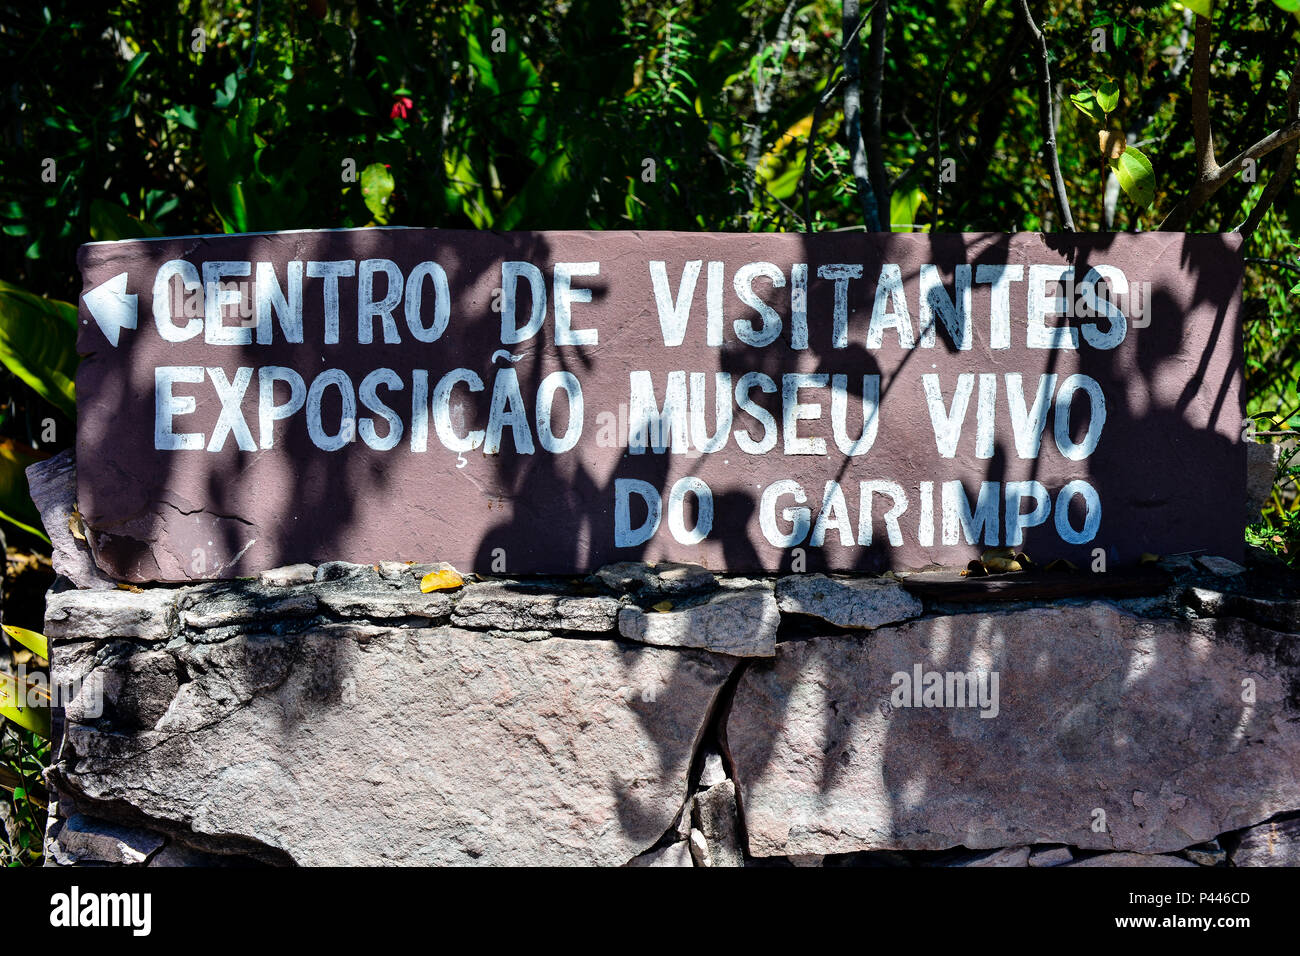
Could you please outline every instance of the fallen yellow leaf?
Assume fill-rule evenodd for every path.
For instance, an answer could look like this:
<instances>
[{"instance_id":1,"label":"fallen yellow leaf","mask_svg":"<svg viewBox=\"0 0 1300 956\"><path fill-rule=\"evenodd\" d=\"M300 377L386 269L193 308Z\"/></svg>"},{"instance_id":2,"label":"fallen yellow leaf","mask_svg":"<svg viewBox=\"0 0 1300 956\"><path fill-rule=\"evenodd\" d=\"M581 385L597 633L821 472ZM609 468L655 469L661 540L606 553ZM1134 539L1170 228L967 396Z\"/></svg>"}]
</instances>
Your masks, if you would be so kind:
<instances>
[{"instance_id":1,"label":"fallen yellow leaf","mask_svg":"<svg viewBox=\"0 0 1300 956\"><path fill-rule=\"evenodd\" d=\"M460 588L465 583L463 578L454 568L446 567L428 573L422 578L420 587L423 593L430 593L436 591Z\"/></svg>"},{"instance_id":2,"label":"fallen yellow leaf","mask_svg":"<svg viewBox=\"0 0 1300 956\"><path fill-rule=\"evenodd\" d=\"M665 612L671 610L673 607L672 601L664 600L652 606L653 611Z\"/></svg>"}]
</instances>

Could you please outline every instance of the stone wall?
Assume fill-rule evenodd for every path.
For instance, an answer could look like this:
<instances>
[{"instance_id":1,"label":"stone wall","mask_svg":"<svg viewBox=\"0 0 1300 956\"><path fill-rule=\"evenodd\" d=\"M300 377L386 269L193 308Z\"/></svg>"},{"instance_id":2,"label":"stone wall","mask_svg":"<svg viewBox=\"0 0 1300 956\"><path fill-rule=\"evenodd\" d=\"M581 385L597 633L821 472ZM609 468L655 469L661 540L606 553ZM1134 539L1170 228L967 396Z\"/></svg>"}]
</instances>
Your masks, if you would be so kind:
<instances>
[{"instance_id":1,"label":"stone wall","mask_svg":"<svg viewBox=\"0 0 1300 956\"><path fill-rule=\"evenodd\" d=\"M79 536L56 537L57 584L46 605L55 683L81 687L65 708L64 733L48 777L58 797L47 840L51 862L144 865L230 864L971 865L1262 865L1300 862L1300 606L1281 572L1176 558L1137 587L1119 572L1079 596L1045 602L952 596L927 578L723 577L694 566L622 564L574 579L471 579L458 589L422 594L419 579L432 565L297 565L236 582L124 590L98 576ZM997 674L997 695L956 706L905 706L895 674ZM39 486L48 528L72 515L65 478Z\"/></svg>"}]
</instances>

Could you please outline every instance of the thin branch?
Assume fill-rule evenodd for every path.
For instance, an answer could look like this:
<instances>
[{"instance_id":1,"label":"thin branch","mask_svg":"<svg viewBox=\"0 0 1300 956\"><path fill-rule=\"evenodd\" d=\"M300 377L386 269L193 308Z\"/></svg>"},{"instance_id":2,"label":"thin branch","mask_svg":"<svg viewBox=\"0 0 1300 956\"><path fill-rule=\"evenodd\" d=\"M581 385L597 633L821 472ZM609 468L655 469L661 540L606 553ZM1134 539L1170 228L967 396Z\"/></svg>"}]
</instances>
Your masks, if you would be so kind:
<instances>
[{"instance_id":1,"label":"thin branch","mask_svg":"<svg viewBox=\"0 0 1300 956\"><path fill-rule=\"evenodd\" d=\"M1295 171L1298 155L1300 155L1300 138L1288 144L1282 154L1278 167L1271 176L1259 200L1249 214L1246 220L1234 230L1247 237L1252 235ZM1297 59L1290 78L1287 99L1288 120L1300 119L1300 59Z\"/></svg>"},{"instance_id":2,"label":"thin branch","mask_svg":"<svg viewBox=\"0 0 1300 956\"><path fill-rule=\"evenodd\" d=\"M811 231L812 215L811 209L810 188L816 134L824 108L843 81L842 75L835 79L815 104L805 150L804 170L801 179L801 187L803 198L805 231Z\"/></svg>"},{"instance_id":3,"label":"thin branch","mask_svg":"<svg viewBox=\"0 0 1300 956\"><path fill-rule=\"evenodd\" d=\"M1300 274L1300 265L1279 259L1255 257L1243 257L1243 262L1272 266Z\"/></svg>"},{"instance_id":4,"label":"thin branch","mask_svg":"<svg viewBox=\"0 0 1300 956\"><path fill-rule=\"evenodd\" d=\"M1198 179L1204 180L1217 168L1209 110L1210 61L1211 44L1209 19L1198 15L1196 19L1192 83L1192 116L1194 139L1194 153L1197 164Z\"/></svg>"},{"instance_id":5,"label":"thin branch","mask_svg":"<svg viewBox=\"0 0 1300 956\"><path fill-rule=\"evenodd\" d=\"M782 72L781 66L778 62L770 78L764 83L761 65L754 80L755 115L754 121L747 138L746 166L752 171L756 170L762 155L762 136L767 116L770 112L774 95L778 86ZM780 19L775 39L774 46L778 56L783 56L799 0L791 0Z\"/></svg>"},{"instance_id":6,"label":"thin branch","mask_svg":"<svg viewBox=\"0 0 1300 956\"><path fill-rule=\"evenodd\" d=\"M860 28L861 20L858 0L843 0L842 29L846 47L844 108L846 131L852 169L862 210L866 231L881 232L881 227L876 197L869 173L861 124L861 90L859 56L859 42L850 39Z\"/></svg>"},{"instance_id":7,"label":"thin branch","mask_svg":"<svg viewBox=\"0 0 1300 956\"><path fill-rule=\"evenodd\" d=\"M934 181L935 199L934 204L937 211L939 199L942 195L942 138L940 126L943 98L946 93L952 66L958 52L966 52L972 35L980 20L984 5L983 0L974 0L970 5L973 9L960 40L951 46L941 70L940 85L935 97L932 126L932 153L934 157ZM921 141L920 136L916 136L917 141Z\"/></svg>"},{"instance_id":8,"label":"thin branch","mask_svg":"<svg viewBox=\"0 0 1300 956\"><path fill-rule=\"evenodd\" d=\"M1054 89L1051 81L1049 54L1045 37L1035 22L1029 8L1027 0L1020 0L1022 16L1032 39L1038 43L1040 56L1038 69L1040 81L1039 102L1040 118L1043 126L1044 146L1050 169L1053 190L1062 219L1063 229L1074 233L1075 227L1059 164L1053 116Z\"/></svg>"},{"instance_id":9,"label":"thin branch","mask_svg":"<svg viewBox=\"0 0 1300 956\"><path fill-rule=\"evenodd\" d=\"M1248 235L1254 230L1294 169L1296 157L1295 145L1300 138L1300 61L1293 72L1288 91L1288 121L1286 125L1270 133L1222 165L1216 162L1209 106L1209 94L1211 63L1211 24L1206 18L1198 16L1196 22L1192 88L1192 112L1197 178L1191 189L1173 208L1158 227L1163 231L1184 231L1194 213L1235 176L1249 160L1258 160L1279 148L1286 147L1282 160L1259 203L1238 230Z\"/></svg>"},{"instance_id":10,"label":"thin branch","mask_svg":"<svg viewBox=\"0 0 1300 956\"><path fill-rule=\"evenodd\" d=\"M890 214L891 205L890 198L891 188L883 157L882 107L885 54L888 26L888 0L878 0L871 12L872 27L868 47L868 62L871 73L868 80L869 112L868 132L865 139L870 175L874 188L877 210L882 217Z\"/></svg>"}]
</instances>

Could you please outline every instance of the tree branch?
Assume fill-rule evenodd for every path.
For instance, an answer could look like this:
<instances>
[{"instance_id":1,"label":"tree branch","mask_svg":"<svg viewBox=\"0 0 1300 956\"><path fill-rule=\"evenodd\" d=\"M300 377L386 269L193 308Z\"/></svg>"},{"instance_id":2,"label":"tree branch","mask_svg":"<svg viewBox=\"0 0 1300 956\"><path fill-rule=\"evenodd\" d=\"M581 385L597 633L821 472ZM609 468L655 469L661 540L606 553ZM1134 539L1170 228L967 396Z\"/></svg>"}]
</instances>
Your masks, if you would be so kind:
<instances>
[{"instance_id":1,"label":"tree branch","mask_svg":"<svg viewBox=\"0 0 1300 956\"><path fill-rule=\"evenodd\" d=\"M1035 22L1029 8L1027 0L1020 0L1021 13L1032 39L1038 43L1040 56L1038 69L1040 82L1039 101L1040 118L1043 126L1044 150L1048 160L1054 193L1064 229L1074 233L1075 227L1059 164L1053 117L1053 107L1054 92L1051 80L1049 55L1045 36Z\"/></svg>"},{"instance_id":2,"label":"tree branch","mask_svg":"<svg viewBox=\"0 0 1300 956\"><path fill-rule=\"evenodd\" d=\"M869 126L865 140L871 179L874 186L877 209L882 218L890 215L891 204L890 199L891 185L884 165L882 141L882 103L885 53L888 25L888 0L878 0L871 13L871 31L868 48L868 61L871 72L868 83L869 105Z\"/></svg>"},{"instance_id":3,"label":"tree branch","mask_svg":"<svg viewBox=\"0 0 1300 956\"><path fill-rule=\"evenodd\" d=\"M1300 139L1294 139L1284 150L1277 169L1273 172L1258 202L1248 215L1246 220L1234 230L1248 237L1254 232L1281 192L1283 187L1290 179L1296 168L1297 157L1300 152ZM1300 59L1297 59L1290 78L1287 100L1288 119L1294 121L1300 118Z\"/></svg>"},{"instance_id":4,"label":"tree branch","mask_svg":"<svg viewBox=\"0 0 1300 956\"><path fill-rule=\"evenodd\" d=\"M772 101L782 73L781 65L777 64L770 79L764 82L761 67L754 81L755 119L748 135L746 163L751 172L756 170L762 155L762 134L766 118L772 108ZM799 0L791 0L780 19L774 44L778 56L783 55L785 46L788 42L792 24Z\"/></svg>"},{"instance_id":5,"label":"tree branch","mask_svg":"<svg viewBox=\"0 0 1300 956\"><path fill-rule=\"evenodd\" d=\"M861 205L866 231L881 232L881 227L876 197L869 172L861 126L861 90L859 56L860 43L854 39L861 24L859 0L843 0L842 33L845 39L845 82L844 105L846 132L853 174L856 182L859 201Z\"/></svg>"},{"instance_id":6,"label":"tree branch","mask_svg":"<svg viewBox=\"0 0 1300 956\"><path fill-rule=\"evenodd\" d=\"M1280 165L1256 208L1238 229L1247 234L1252 232L1294 169L1296 152L1292 146L1300 137L1300 61L1293 72L1288 91L1288 123L1245 149L1221 166L1216 162L1209 110L1209 90L1211 53L1210 21L1197 16L1193 65L1193 92L1192 111L1197 178L1193 186L1161 222L1159 229L1163 231L1185 231L1193 214L1244 167L1247 160L1258 160L1281 147L1288 147Z\"/></svg>"}]
</instances>

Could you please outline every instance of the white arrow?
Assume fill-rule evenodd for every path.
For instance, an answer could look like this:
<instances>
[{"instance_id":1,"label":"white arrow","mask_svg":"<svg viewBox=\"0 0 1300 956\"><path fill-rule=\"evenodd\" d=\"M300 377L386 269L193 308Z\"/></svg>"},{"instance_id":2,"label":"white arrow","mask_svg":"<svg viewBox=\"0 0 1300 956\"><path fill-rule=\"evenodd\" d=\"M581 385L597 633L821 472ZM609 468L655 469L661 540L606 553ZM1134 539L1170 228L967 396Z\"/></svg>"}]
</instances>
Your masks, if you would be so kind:
<instances>
[{"instance_id":1,"label":"white arrow","mask_svg":"<svg viewBox=\"0 0 1300 956\"><path fill-rule=\"evenodd\" d=\"M118 344L121 329L136 329L138 316L137 294L126 294L127 272L122 272L84 294L83 301L105 336L115 348Z\"/></svg>"}]
</instances>

